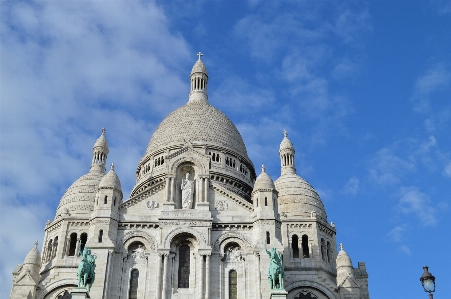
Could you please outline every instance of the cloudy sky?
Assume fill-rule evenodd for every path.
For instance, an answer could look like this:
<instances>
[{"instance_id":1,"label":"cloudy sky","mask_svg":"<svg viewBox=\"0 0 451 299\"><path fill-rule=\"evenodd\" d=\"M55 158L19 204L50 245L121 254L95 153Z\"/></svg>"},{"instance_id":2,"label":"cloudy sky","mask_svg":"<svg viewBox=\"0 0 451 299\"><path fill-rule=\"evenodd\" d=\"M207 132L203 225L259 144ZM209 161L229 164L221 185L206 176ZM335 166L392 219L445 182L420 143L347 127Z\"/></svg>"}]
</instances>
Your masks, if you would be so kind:
<instances>
[{"instance_id":1,"label":"cloudy sky","mask_svg":"<svg viewBox=\"0 0 451 299\"><path fill-rule=\"evenodd\" d=\"M110 147L108 163L114 162L123 186L124 195L128 196L134 183L136 167L156 126L173 110L187 102L189 90L189 74L200 50L209 72L209 102L228 115L240 130L257 170L263 163L274 180L280 175L278 149L285 128L296 149L296 166L299 174L312 184L320 194L327 210L329 220L337 224L337 243L343 243L353 262L366 261L371 298L426 298L419 281L425 264L437 278L436 298L451 298L451 232L451 1L445 1L190 1L166 1L1 1L0 6L0 262L0 298L8 298L12 280L11 272L38 240L42 244L45 221L53 218L60 198L73 181L89 170L93 144L105 126Z\"/></svg>"}]
</instances>

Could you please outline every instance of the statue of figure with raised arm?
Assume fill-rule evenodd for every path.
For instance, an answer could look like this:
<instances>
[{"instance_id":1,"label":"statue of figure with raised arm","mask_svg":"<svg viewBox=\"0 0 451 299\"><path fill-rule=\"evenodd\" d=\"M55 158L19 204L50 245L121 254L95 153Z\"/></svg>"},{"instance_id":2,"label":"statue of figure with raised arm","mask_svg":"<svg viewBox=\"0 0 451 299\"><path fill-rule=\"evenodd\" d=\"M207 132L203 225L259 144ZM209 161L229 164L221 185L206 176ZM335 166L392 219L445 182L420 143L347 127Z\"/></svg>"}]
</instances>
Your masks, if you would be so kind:
<instances>
[{"instance_id":1,"label":"statue of figure with raised arm","mask_svg":"<svg viewBox=\"0 0 451 299\"><path fill-rule=\"evenodd\" d=\"M182 192L182 205L183 209L190 209L192 208L192 204L194 191L194 181L190 181L189 178L190 173L186 173L186 178L182 180L181 188Z\"/></svg>"}]
</instances>

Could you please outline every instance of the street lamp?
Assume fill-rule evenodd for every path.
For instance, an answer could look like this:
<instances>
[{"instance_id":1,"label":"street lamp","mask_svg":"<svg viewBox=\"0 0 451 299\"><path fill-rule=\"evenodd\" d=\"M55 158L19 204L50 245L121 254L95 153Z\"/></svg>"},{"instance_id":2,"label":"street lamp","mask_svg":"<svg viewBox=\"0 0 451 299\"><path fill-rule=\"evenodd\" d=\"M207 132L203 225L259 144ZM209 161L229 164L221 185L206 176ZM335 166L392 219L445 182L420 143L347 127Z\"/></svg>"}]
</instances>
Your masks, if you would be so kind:
<instances>
[{"instance_id":1,"label":"street lamp","mask_svg":"<svg viewBox=\"0 0 451 299\"><path fill-rule=\"evenodd\" d=\"M428 266L423 266L424 272L420 280L424 289L424 291L429 293L429 298L432 299L433 299L433 294L431 293L435 292L435 278L428 270Z\"/></svg>"}]
</instances>

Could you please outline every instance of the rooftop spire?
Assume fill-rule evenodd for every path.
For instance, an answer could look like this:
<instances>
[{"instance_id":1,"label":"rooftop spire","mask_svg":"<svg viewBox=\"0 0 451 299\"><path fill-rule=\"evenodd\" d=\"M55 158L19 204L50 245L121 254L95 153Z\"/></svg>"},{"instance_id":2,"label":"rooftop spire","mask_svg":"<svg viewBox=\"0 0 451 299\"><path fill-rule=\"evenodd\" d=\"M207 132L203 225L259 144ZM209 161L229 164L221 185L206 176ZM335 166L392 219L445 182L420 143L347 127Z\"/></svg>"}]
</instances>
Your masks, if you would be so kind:
<instances>
[{"instance_id":1,"label":"rooftop spire","mask_svg":"<svg viewBox=\"0 0 451 299\"><path fill-rule=\"evenodd\" d=\"M192 69L190 77L191 87L189 97L189 103L208 103L207 85L208 81L208 75L207 70L204 64L201 59L202 53L198 52L197 54L198 58Z\"/></svg>"}]
</instances>

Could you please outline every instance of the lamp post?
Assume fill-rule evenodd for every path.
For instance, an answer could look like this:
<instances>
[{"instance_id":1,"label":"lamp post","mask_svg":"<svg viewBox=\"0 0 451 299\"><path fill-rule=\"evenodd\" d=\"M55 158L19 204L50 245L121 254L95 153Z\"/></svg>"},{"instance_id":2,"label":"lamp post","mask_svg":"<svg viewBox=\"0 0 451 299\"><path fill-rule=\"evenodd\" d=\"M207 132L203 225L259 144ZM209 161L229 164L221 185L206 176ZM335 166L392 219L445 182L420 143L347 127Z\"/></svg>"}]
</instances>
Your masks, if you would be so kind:
<instances>
[{"instance_id":1,"label":"lamp post","mask_svg":"<svg viewBox=\"0 0 451 299\"><path fill-rule=\"evenodd\" d=\"M435 292L435 278L428 270L428 266L423 266L424 272L421 277L420 280L424 289L424 291L429 293L429 298L432 299L433 299L433 294L431 293Z\"/></svg>"}]
</instances>

